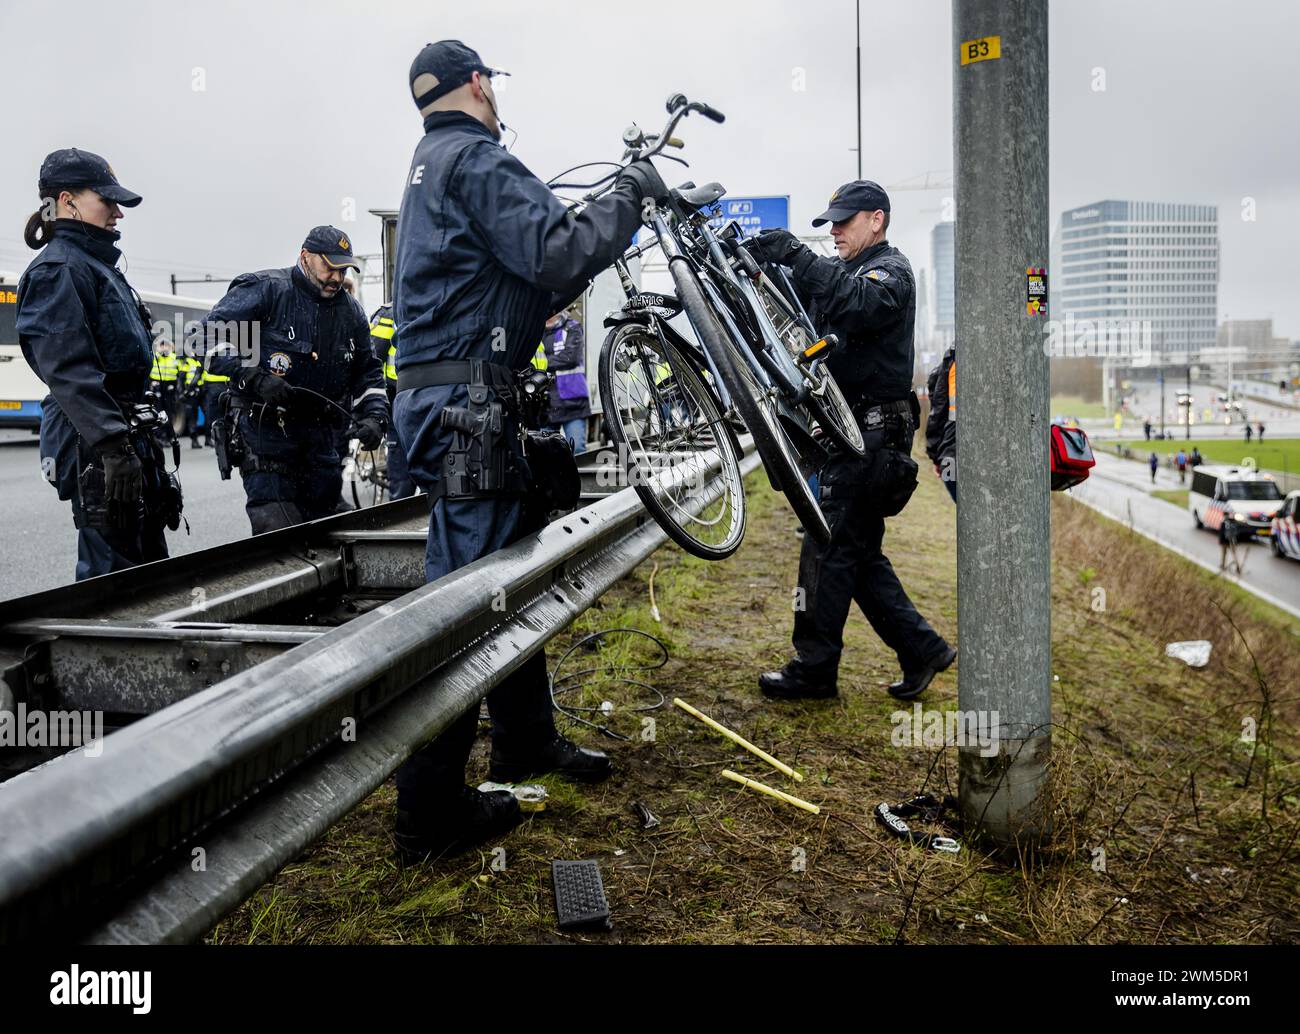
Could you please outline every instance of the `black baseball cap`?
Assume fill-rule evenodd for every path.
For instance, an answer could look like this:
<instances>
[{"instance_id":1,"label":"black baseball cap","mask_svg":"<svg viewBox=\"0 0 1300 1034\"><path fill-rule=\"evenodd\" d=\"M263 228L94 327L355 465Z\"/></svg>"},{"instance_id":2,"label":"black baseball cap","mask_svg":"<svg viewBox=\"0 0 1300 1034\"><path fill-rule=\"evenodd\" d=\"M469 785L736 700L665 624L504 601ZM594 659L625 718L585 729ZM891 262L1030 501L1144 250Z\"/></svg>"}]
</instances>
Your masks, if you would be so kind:
<instances>
[{"instance_id":1,"label":"black baseball cap","mask_svg":"<svg viewBox=\"0 0 1300 1034\"><path fill-rule=\"evenodd\" d=\"M477 52L458 40L445 40L428 44L419 52L411 66L408 79L415 104L423 114L426 106L446 94L470 81L475 71L487 76L506 75L510 74L485 65Z\"/></svg>"},{"instance_id":2,"label":"black baseball cap","mask_svg":"<svg viewBox=\"0 0 1300 1034\"><path fill-rule=\"evenodd\" d=\"M350 266L360 272L361 266L353 255L352 244L347 234L335 227L328 225L314 227L303 242L302 248L308 252L320 255L329 266L336 269Z\"/></svg>"},{"instance_id":3,"label":"black baseball cap","mask_svg":"<svg viewBox=\"0 0 1300 1034\"><path fill-rule=\"evenodd\" d=\"M133 207L141 203L141 196L122 187L109 163L99 155L75 148L67 148L51 152L42 163L39 175L39 187L42 194L48 188L83 187L90 188L101 197L125 207Z\"/></svg>"},{"instance_id":4,"label":"black baseball cap","mask_svg":"<svg viewBox=\"0 0 1300 1034\"><path fill-rule=\"evenodd\" d=\"M849 218L859 211L890 211L890 200L884 189L874 181L858 180L841 186L832 194L827 211L812 221L813 228L828 222L838 222Z\"/></svg>"}]
</instances>

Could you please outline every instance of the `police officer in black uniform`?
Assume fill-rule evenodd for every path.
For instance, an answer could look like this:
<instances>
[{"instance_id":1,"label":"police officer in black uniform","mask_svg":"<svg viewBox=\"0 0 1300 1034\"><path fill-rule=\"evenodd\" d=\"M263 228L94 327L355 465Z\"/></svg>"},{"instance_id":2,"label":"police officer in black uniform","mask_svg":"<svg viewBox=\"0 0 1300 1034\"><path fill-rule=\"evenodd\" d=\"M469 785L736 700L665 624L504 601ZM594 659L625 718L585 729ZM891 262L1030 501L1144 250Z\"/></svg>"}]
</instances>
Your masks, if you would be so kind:
<instances>
[{"instance_id":1,"label":"police officer in black uniform","mask_svg":"<svg viewBox=\"0 0 1300 1034\"><path fill-rule=\"evenodd\" d=\"M667 193L652 164L638 161L620 174L613 189L578 213L571 212L523 164L500 146L501 126L490 78L495 72L459 40L426 45L413 62L408 82L426 131L412 159L399 217L394 291L398 379L394 416L413 480L428 493L431 510L425 573L430 582L502 547L544 523L545 514L523 512L530 474L516 434L515 371L528 370L547 316L568 304L629 244L641 218L643 197L661 198ZM406 854L455 853L502 832L519 821L518 803L507 791L486 794L464 787L464 773L476 727L477 709L472 709L443 735L415 755L398 773L397 841ZM606 777L611 766L605 754L579 748L555 731L544 655L538 652L487 696L493 723L491 779L508 783L545 770L588 782Z\"/></svg>"},{"instance_id":2,"label":"police officer in black uniform","mask_svg":"<svg viewBox=\"0 0 1300 1034\"><path fill-rule=\"evenodd\" d=\"M338 440L343 429L368 449L379 446L390 418L382 371L370 347L370 327L358 302L342 287L347 268L359 268L346 233L329 225L315 227L305 239L295 266L244 274L236 278L205 319L205 348L215 348L206 361L214 374L229 376L229 416L221 425L237 436L243 448L239 462L252 532L258 534L336 513L343 481ZM253 327L258 331L257 349L251 348Z\"/></svg>"},{"instance_id":3,"label":"police officer in black uniform","mask_svg":"<svg viewBox=\"0 0 1300 1034\"><path fill-rule=\"evenodd\" d=\"M891 204L886 193L877 183L857 180L835 191L828 210L812 222L815 227L830 221L839 258L819 257L785 230L764 231L751 246L758 258L790 267L795 287L807 305L819 333L837 335L840 345L827 363L860 420L868 453L863 459L836 452L819 474L819 499L832 530L832 541L823 547L805 535L800 561L799 580L804 606L796 611L793 640L797 656L781 670L760 675L760 690L773 698L834 697L844 629L851 601L856 601L879 637L897 654L903 677L888 688L900 700L919 696L937 673L951 665L957 652L919 615L882 550L885 517L898 512L916 485L916 464L909 458L920 410L911 386L915 306L913 270L905 256L885 240Z\"/></svg>"},{"instance_id":4,"label":"police officer in black uniform","mask_svg":"<svg viewBox=\"0 0 1300 1034\"><path fill-rule=\"evenodd\" d=\"M41 252L20 278L16 327L25 360L51 391L42 404L40 452L46 477L72 506L78 534L77 580L168 557L163 527L170 525L168 507L179 517L179 493L162 470L163 459L155 437L160 415L144 403L153 357L148 311L117 267L120 208L138 206L142 197L122 187L106 160L90 152L71 147L48 154L41 167L38 186L43 207L28 219L24 241Z\"/></svg>"}]
</instances>

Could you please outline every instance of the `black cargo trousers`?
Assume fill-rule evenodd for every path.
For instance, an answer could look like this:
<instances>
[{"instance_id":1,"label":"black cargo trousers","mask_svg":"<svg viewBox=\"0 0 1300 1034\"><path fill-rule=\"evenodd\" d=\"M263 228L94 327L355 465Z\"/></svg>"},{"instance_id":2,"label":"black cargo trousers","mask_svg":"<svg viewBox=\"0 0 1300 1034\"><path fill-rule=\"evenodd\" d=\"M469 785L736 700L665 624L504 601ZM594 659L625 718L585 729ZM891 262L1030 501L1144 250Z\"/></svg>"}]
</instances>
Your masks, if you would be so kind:
<instances>
[{"instance_id":1,"label":"black cargo trousers","mask_svg":"<svg viewBox=\"0 0 1300 1034\"><path fill-rule=\"evenodd\" d=\"M949 646L916 609L882 550L886 521L874 504L871 481L881 450L891 447L910 454L916 427L915 420L906 414L887 414L879 427L863 427L866 456L861 458L836 450L819 476L819 502L832 531L831 541L824 547L805 534L801 551L792 641L798 656L792 666L811 679L835 681L843 647L843 631L851 603L855 600L878 637L896 653L903 673L910 673L943 656Z\"/></svg>"}]
</instances>

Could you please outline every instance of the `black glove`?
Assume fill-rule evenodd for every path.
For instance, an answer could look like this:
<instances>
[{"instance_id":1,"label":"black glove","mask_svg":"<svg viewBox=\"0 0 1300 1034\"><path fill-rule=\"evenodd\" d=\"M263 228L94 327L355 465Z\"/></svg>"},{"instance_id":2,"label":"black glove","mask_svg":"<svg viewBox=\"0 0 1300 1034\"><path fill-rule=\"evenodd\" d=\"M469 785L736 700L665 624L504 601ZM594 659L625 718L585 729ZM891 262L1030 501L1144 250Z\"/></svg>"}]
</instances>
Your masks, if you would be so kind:
<instances>
[{"instance_id":1,"label":"black glove","mask_svg":"<svg viewBox=\"0 0 1300 1034\"><path fill-rule=\"evenodd\" d=\"M348 436L357 438L364 449L371 450L378 448L386 432L386 427L380 419L372 416L357 420L349 430Z\"/></svg>"},{"instance_id":2,"label":"black glove","mask_svg":"<svg viewBox=\"0 0 1300 1034\"><path fill-rule=\"evenodd\" d=\"M240 379L240 389L257 394L267 404L279 407L287 408L293 396L293 389L283 378L260 369L254 369Z\"/></svg>"},{"instance_id":3,"label":"black glove","mask_svg":"<svg viewBox=\"0 0 1300 1034\"><path fill-rule=\"evenodd\" d=\"M134 504L140 499L142 492L142 463L124 434L106 440L99 451L105 474L105 501L116 500L125 504Z\"/></svg>"},{"instance_id":4,"label":"black glove","mask_svg":"<svg viewBox=\"0 0 1300 1034\"><path fill-rule=\"evenodd\" d=\"M769 262L784 266L790 266L797 255L806 248L789 230L771 229L764 231L746 244L752 254L762 262Z\"/></svg>"},{"instance_id":5,"label":"black glove","mask_svg":"<svg viewBox=\"0 0 1300 1034\"><path fill-rule=\"evenodd\" d=\"M642 199L649 198L659 202L668 196L668 189L657 170L649 159L639 159L624 168L619 175L620 180L627 180L633 183Z\"/></svg>"}]
</instances>

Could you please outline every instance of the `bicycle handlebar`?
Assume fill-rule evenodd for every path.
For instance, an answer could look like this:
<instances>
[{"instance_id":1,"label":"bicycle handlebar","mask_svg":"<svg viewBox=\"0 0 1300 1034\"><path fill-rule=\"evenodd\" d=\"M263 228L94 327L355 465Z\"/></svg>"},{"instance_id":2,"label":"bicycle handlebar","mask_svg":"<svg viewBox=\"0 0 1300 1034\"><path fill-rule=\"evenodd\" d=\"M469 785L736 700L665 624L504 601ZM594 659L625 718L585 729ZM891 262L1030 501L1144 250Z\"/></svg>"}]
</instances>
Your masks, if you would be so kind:
<instances>
[{"instance_id":1,"label":"bicycle handlebar","mask_svg":"<svg viewBox=\"0 0 1300 1034\"><path fill-rule=\"evenodd\" d=\"M717 123L725 122L725 115L717 109L703 102L690 102L683 94L677 93L669 98L666 106L670 116L663 130L658 134L646 134L634 125L623 133L623 142L626 149L623 157L632 161L648 159L659 154L667 147L682 148L685 143L672 134L678 123L692 111L697 112ZM560 177L585 166L575 166L552 179L548 184L552 189L565 188L583 188L591 191L582 198L582 202L589 202L609 190L619 171L609 174L590 184L557 183ZM588 164L618 164L601 162Z\"/></svg>"},{"instance_id":2,"label":"bicycle handlebar","mask_svg":"<svg viewBox=\"0 0 1300 1034\"><path fill-rule=\"evenodd\" d=\"M666 105L670 118L662 131L655 137L643 137L647 141L654 140L653 144L648 143L634 156L637 160L650 158L659 153L670 143L674 146L680 146L680 142L673 135L676 125L692 111L700 113L714 122L721 123L725 121L725 114L703 102L690 102L682 93L671 95Z\"/></svg>"}]
</instances>

